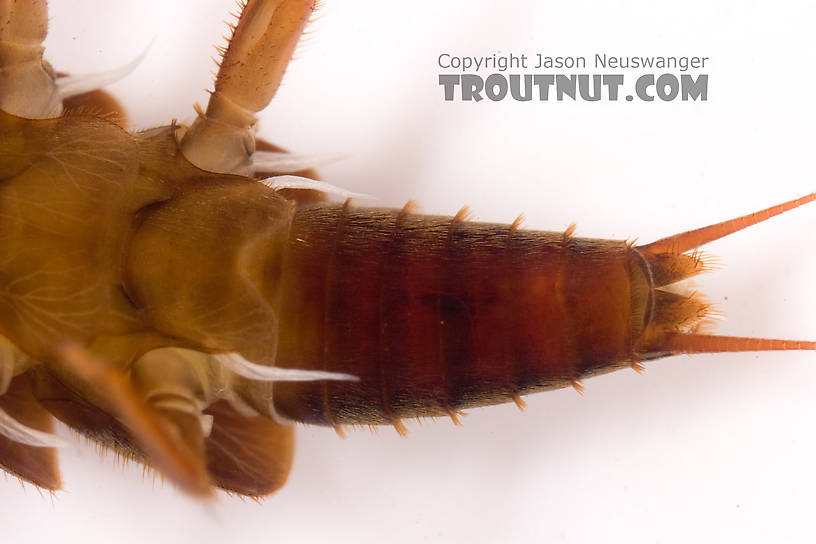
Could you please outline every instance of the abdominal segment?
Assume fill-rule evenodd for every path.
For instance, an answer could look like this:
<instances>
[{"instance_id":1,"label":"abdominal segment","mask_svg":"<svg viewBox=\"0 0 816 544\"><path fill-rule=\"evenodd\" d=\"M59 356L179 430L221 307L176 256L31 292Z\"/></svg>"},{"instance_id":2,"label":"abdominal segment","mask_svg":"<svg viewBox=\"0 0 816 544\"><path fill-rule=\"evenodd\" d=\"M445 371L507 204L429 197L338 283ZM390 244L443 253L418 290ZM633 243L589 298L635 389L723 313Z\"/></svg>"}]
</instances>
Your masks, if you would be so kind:
<instances>
[{"instance_id":1,"label":"abdominal segment","mask_svg":"<svg viewBox=\"0 0 816 544\"><path fill-rule=\"evenodd\" d=\"M301 209L294 216L280 289L280 322L277 366L341 372L358 376L359 382L275 383L273 396L276 412L287 418L304 422L334 425L345 423L397 423L400 418L452 414L461 408L511 401L526 393L570 385L582 376L624 366L632 348L632 298L629 247L623 242L571 238L569 234L521 230L515 225L464 222L460 217L417 216L407 211L345 207L314 206Z\"/></svg>"}]
</instances>

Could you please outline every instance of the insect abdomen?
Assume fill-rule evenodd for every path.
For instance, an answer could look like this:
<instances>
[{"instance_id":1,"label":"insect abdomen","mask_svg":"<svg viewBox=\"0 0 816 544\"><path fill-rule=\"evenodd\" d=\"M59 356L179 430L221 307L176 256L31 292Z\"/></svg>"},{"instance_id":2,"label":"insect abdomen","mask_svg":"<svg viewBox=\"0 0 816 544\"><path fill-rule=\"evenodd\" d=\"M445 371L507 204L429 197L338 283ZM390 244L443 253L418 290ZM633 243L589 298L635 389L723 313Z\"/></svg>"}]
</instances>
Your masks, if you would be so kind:
<instances>
[{"instance_id":1,"label":"insect abdomen","mask_svg":"<svg viewBox=\"0 0 816 544\"><path fill-rule=\"evenodd\" d=\"M601 240L575 239L564 233L526 231L510 225L465 222L459 218L414 215L407 211L316 206L300 209L294 219L282 282L277 366L349 373L360 378L360 382L275 383L274 402L278 414L295 420L323 424L360 423L397 423L398 418L448 414L465 407L506 402L533 391L566 386L588 373L619 368L632 352L633 324L633 303L646 304L630 287L632 277L645 281L626 243Z\"/></svg>"}]
</instances>

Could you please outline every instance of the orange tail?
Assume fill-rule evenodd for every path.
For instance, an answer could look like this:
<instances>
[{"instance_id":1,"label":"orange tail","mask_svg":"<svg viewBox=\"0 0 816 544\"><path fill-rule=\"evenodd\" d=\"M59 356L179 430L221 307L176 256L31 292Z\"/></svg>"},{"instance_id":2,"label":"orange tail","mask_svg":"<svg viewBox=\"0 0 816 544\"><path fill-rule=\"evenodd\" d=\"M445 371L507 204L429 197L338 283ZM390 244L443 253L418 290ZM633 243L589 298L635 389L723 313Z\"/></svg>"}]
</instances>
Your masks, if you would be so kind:
<instances>
[{"instance_id":1,"label":"orange tail","mask_svg":"<svg viewBox=\"0 0 816 544\"><path fill-rule=\"evenodd\" d=\"M661 297L656 295L652 315L657 318L648 326L638 347L648 357L679 353L699 353L792 350L816 350L816 342L710 335L678 330L678 322L700 322L708 305L699 302L686 304L685 313L678 317L677 304L675 299L673 311L667 311L661 306ZM700 246L734 233L815 200L816 192L805 196L740 217L668 237L635 248L649 264L655 287L667 285L694 275L705 268L697 254L683 254L689 251L695 252ZM661 322L661 311L671 317ZM653 293L660 295L666 293L658 289L653 289ZM668 304L673 301L667 295L662 299Z\"/></svg>"}]
</instances>

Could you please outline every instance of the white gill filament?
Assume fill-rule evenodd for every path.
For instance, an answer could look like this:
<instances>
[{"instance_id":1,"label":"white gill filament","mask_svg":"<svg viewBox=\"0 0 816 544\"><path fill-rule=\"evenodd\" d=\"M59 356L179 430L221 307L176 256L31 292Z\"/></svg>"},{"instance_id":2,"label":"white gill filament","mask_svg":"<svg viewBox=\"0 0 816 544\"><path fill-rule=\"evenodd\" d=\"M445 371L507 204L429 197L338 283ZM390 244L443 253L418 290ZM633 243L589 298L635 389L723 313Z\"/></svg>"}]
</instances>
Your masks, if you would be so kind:
<instances>
[{"instance_id":1,"label":"white gill filament","mask_svg":"<svg viewBox=\"0 0 816 544\"><path fill-rule=\"evenodd\" d=\"M195 401L182 396L169 396L165 398L159 397L159 400L152 401L151 397L159 396L159 392L155 392L144 399L151 402L152 407L191 415L198 419L202 430L203 436L207 437L211 434L214 420L213 416L202 413L201 409L195 405Z\"/></svg>"},{"instance_id":2,"label":"white gill filament","mask_svg":"<svg viewBox=\"0 0 816 544\"><path fill-rule=\"evenodd\" d=\"M204 437L209 437L212 432L214 421L214 416L207 414L202 414L198 416L202 431Z\"/></svg>"},{"instance_id":3,"label":"white gill filament","mask_svg":"<svg viewBox=\"0 0 816 544\"><path fill-rule=\"evenodd\" d=\"M233 389L227 387L218 391L218 397L228 402L231 407L240 415L246 417L255 417L260 415L258 411L241 398ZM271 408L272 403L270 398L269 404Z\"/></svg>"},{"instance_id":4,"label":"white gill filament","mask_svg":"<svg viewBox=\"0 0 816 544\"><path fill-rule=\"evenodd\" d=\"M282 174L288 174L312 168L316 168L343 159L346 155L334 153L295 154L282 152L268 151L256 151L251 157L253 172L272 172Z\"/></svg>"},{"instance_id":5,"label":"white gill filament","mask_svg":"<svg viewBox=\"0 0 816 544\"><path fill-rule=\"evenodd\" d=\"M37 447L66 447L70 444L63 439L53 434L37 430L26 426L14 419L0 408L0 434L13 441L30 446Z\"/></svg>"},{"instance_id":6,"label":"white gill filament","mask_svg":"<svg viewBox=\"0 0 816 544\"><path fill-rule=\"evenodd\" d=\"M359 381L358 377L349 374L323 371L281 368L256 364L249 361L238 353L214 354L214 359L236 374L251 380L270 382L283 381L293 382L330 380L335 381Z\"/></svg>"},{"instance_id":7,"label":"white gill filament","mask_svg":"<svg viewBox=\"0 0 816 544\"><path fill-rule=\"evenodd\" d=\"M57 78L55 83L60 101L73 96L99 89L122 79L134 71L136 67L140 64L147 54L153 43L152 40L140 54L127 64L110 70L94 73L73 75Z\"/></svg>"},{"instance_id":8,"label":"white gill filament","mask_svg":"<svg viewBox=\"0 0 816 544\"><path fill-rule=\"evenodd\" d=\"M288 189L308 189L318 191L343 198L353 198L370 200L376 198L370 195L352 192L324 182L298 176L288 175L270 177L260 180L261 183L275 190Z\"/></svg>"}]
</instances>

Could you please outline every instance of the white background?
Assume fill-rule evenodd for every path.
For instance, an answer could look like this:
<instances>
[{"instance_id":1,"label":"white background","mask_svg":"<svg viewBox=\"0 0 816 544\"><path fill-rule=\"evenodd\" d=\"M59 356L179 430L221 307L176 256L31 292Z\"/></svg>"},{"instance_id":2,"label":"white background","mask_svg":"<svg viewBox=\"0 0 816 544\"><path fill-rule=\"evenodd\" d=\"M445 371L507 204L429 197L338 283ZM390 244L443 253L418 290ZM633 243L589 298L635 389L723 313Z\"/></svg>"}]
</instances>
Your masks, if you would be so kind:
<instances>
[{"instance_id":1,"label":"white background","mask_svg":"<svg viewBox=\"0 0 816 544\"><path fill-rule=\"evenodd\" d=\"M811 36L814 8L807 2L686 1L682 3L431 0L397 1L328 0L260 127L262 135L297 152L344 152L349 159L321 170L330 183L379 196L382 204L397 206L416 198L427 212L452 214L467 203L480 220L508 222L523 211L529 228L561 230L575 220L578 235L646 241L755 210L812 191L814 48ZM679 356L649 363L644 376L628 371L588 380L583 398L570 389L531 397L525 414L510 406L473 410L460 429L445 421L409 424L408 440L383 427L377 436L363 429L340 441L331 430L300 427L295 467L286 488L260 505L221 495L206 506L142 478L141 467L116 468L111 454L101 461L93 448L83 445L61 454L66 491L52 501L10 479L0 490L0 526L6 540L56 542L407 542L749 542L812 541L816 450L816 357L811 353ZM192 101L205 102L214 53L231 0L172 1L121 2L54 0L47 56L59 70L75 73L113 67L134 57L156 36L143 66L112 90L125 101L138 128L190 117ZM708 103L443 102L435 58L441 53L480 55L497 51L563 54L697 55L710 56ZM816 206L809 206L708 247L724 266L695 284L728 316L718 329L722 333L799 338L815 338L812 240Z\"/></svg>"}]
</instances>

